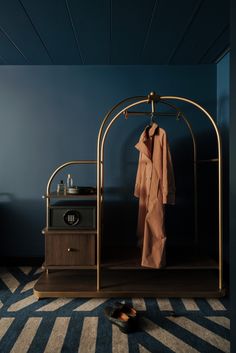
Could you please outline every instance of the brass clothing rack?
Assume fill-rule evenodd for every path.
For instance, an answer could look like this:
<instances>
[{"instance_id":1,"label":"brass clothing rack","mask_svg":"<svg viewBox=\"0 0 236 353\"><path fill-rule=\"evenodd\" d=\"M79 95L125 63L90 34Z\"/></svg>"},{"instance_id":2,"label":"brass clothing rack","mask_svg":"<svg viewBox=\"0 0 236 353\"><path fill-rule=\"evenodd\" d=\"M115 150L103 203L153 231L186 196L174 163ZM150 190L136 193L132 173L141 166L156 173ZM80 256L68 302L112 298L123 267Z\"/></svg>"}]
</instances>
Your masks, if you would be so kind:
<instances>
[{"instance_id":1,"label":"brass clothing rack","mask_svg":"<svg viewBox=\"0 0 236 353\"><path fill-rule=\"evenodd\" d=\"M198 221L197 208L198 204L197 195L197 163L210 162L218 162L218 243L218 289L220 294L223 290L223 245L222 222L222 144L220 134L217 126L211 114L198 103L188 98L176 96L158 96L155 92L151 92L148 96L138 96L125 99L113 107L104 118L99 131L97 142L97 291L102 290L101 279L101 231L102 217L104 182L104 149L107 136L112 126L118 118L124 115L126 119L130 116L151 115L157 115L177 116L177 119L182 118L189 129L193 144L193 157L194 179L194 195L195 243L198 239ZM190 123L182 111L176 106L168 101L174 101L172 100L187 103L195 107L202 112L203 112L213 127L215 131L217 139L217 158L205 160L197 160L197 155L196 140ZM161 103L175 110L175 113L166 112L156 112L156 103ZM151 111L133 111L129 109L139 106L144 104L151 104Z\"/></svg>"},{"instance_id":2,"label":"brass clothing rack","mask_svg":"<svg viewBox=\"0 0 236 353\"><path fill-rule=\"evenodd\" d=\"M56 169L49 178L46 190L46 227L43 233L46 238L55 239L60 253L69 261L73 255L78 265L68 263L65 267L59 262L50 267L46 260L45 270L34 287L34 293L38 298L49 297L98 297L102 298L119 297L220 297L226 293L223 282L223 244L222 221L222 145L219 130L211 114L198 103L188 98L176 96L159 96L154 91L146 96L138 96L127 98L116 104L107 114L101 124L97 140L97 160L75 160L63 164ZM179 264L172 264L163 269L146 269L141 267L136 258L134 262L121 259L117 260L111 256L112 261L101 259L103 224L105 216L103 211L104 203L104 172L105 162L104 153L107 137L114 123L121 117L127 118L148 115L152 118L156 116L176 116L177 120L182 119L188 128L191 137L193 149L194 219L194 246L198 244L198 198L197 165L204 163L213 163L217 165L218 181L217 189L218 193L218 241L217 262L211 259L188 254L186 259L181 259ZM96 228L74 231L70 229L68 230L55 231L49 228L49 217L50 199L55 196L51 191L52 182L60 170L71 165L96 165L97 175L97 192L94 196L96 200ZM204 114L214 128L217 140L217 156L214 158L198 160L196 140L193 129L187 117L172 101L178 101L189 104ZM69 244L71 237L77 247L77 239L81 238L85 242L78 246L78 257L73 251L69 251L74 246ZM171 111L157 111L157 107L162 104ZM87 243L93 254L90 258L91 262L87 263L88 251ZM141 106L140 110L135 112L134 108ZM64 246L68 240L68 248ZM51 252L56 252L52 247Z\"/></svg>"}]
</instances>

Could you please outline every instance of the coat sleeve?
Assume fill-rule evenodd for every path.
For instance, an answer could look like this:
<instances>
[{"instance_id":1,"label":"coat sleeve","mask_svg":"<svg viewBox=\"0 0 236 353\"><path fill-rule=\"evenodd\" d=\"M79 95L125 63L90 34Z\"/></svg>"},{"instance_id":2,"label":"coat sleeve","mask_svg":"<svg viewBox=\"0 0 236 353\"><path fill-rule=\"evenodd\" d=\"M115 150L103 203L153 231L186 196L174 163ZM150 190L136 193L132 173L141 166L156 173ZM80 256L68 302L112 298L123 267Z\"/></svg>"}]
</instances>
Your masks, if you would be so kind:
<instances>
[{"instance_id":1,"label":"coat sleeve","mask_svg":"<svg viewBox=\"0 0 236 353\"><path fill-rule=\"evenodd\" d=\"M173 167L172 160L170 152L170 150L166 134L165 132L163 135L162 153L163 153L162 159L163 167L162 183L163 183L162 187L163 195L163 204L175 204L175 183Z\"/></svg>"},{"instance_id":2,"label":"coat sleeve","mask_svg":"<svg viewBox=\"0 0 236 353\"><path fill-rule=\"evenodd\" d=\"M142 154L140 151L139 155L139 159L137 171L135 185L134 192L134 196L139 198L140 197L140 193L141 177L141 164L142 158Z\"/></svg>"}]
</instances>

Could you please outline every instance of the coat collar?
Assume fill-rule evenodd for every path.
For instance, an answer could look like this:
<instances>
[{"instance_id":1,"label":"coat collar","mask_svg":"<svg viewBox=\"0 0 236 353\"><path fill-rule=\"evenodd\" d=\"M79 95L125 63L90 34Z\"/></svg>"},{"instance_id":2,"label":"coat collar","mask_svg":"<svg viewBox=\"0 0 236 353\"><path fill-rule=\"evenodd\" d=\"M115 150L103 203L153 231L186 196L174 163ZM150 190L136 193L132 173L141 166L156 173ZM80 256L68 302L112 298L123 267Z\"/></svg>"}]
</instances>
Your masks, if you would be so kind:
<instances>
[{"instance_id":1,"label":"coat collar","mask_svg":"<svg viewBox=\"0 0 236 353\"><path fill-rule=\"evenodd\" d=\"M135 146L135 148L139 150L142 153L148 158L151 160L152 158L152 138L158 131L159 126L155 123L153 123L151 127L147 126L141 135L139 141Z\"/></svg>"}]
</instances>

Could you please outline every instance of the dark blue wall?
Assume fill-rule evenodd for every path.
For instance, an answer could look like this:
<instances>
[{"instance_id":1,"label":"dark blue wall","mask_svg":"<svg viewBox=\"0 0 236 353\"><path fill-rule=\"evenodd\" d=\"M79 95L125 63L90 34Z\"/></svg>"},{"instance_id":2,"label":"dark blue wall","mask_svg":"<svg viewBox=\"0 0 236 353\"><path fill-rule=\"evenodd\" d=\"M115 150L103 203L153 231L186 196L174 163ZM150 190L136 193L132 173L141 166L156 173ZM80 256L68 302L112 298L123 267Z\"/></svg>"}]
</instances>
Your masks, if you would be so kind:
<instances>
[{"instance_id":1,"label":"dark blue wall","mask_svg":"<svg viewBox=\"0 0 236 353\"><path fill-rule=\"evenodd\" d=\"M235 215L236 205L236 160L235 156L236 146L236 99L235 100L236 92L236 20L235 22L236 14L236 2L233 0L231 2L231 38L230 73L230 128L229 132L230 142L230 206L230 285L231 307L231 352L236 352L236 334L235 336L236 328L236 268L236 219Z\"/></svg>"},{"instance_id":2,"label":"dark blue wall","mask_svg":"<svg viewBox=\"0 0 236 353\"><path fill-rule=\"evenodd\" d=\"M56 167L66 161L76 159L95 159L97 134L105 113L115 104L125 97L148 94L152 89L163 95L173 95L186 96L199 102L216 116L216 65L203 66L181 66L116 66L109 67L103 66L26 66L5 66L0 68L0 117L1 121L0 138L1 145L0 152L0 181L1 233L1 256L40 256L44 254L43 238L41 231L45 224L45 210L41 196L45 191L46 184L49 176ZM108 194L112 188L116 190L113 197L123 188L123 196L132 195L138 155L133 146L137 141L142 130L149 121L145 118L125 120L120 119L110 133L107 143L107 153L106 182ZM179 176L185 172L185 163L192 151L188 131L182 122L171 121L163 117L159 122L167 130L173 153L173 159L177 161ZM187 107L186 112L192 122L199 140L204 142L199 150L200 155L215 157L214 152L209 148L211 139L206 141L210 127L207 120ZM74 183L82 185L95 183L95 172L88 168L84 171L80 170ZM179 203L184 203L179 192ZM184 186L180 183L179 190Z\"/></svg>"},{"instance_id":3,"label":"dark blue wall","mask_svg":"<svg viewBox=\"0 0 236 353\"><path fill-rule=\"evenodd\" d=\"M217 122L220 129L222 140L223 166L223 229L224 242L223 243L225 267L225 276L228 277L229 255L229 134L230 112L229 113L230 103L229 101L230 97L230 54L226 54L220 61L217 65Z\"/></svg>"}]
</instances>

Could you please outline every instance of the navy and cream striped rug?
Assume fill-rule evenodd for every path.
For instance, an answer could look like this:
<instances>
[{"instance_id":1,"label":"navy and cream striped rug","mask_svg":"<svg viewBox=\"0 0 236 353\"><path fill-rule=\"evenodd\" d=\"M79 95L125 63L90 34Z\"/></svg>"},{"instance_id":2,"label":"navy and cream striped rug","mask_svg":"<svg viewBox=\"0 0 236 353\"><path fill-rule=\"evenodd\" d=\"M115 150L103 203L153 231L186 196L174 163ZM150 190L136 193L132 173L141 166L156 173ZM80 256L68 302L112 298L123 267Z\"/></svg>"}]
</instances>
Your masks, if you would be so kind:
<instances>
[{"instance_id":1,"label":"navy and cream striped rug","mask_svg":"<svg viewBox=\"0 0 236 353\"><path fill-rule=\"evenodd\" d=\"M37 300L33 295L33 287L40 274L41 269L29 267L17 267L0 270L0 353L7 353L56 353L60 352L65 353L147 353L151 352L156 353L213 353L226 352L230 353L229 332L230 324L227 298L217 299L190 299L126 298L126 302L134 305L142 314L140 331L127 335L120 332L118 328L107 321L103 314L104 307L117 300L124 301L124 298L106 299L78 299L66 298Z\"/></svg>"}]
</instances>

